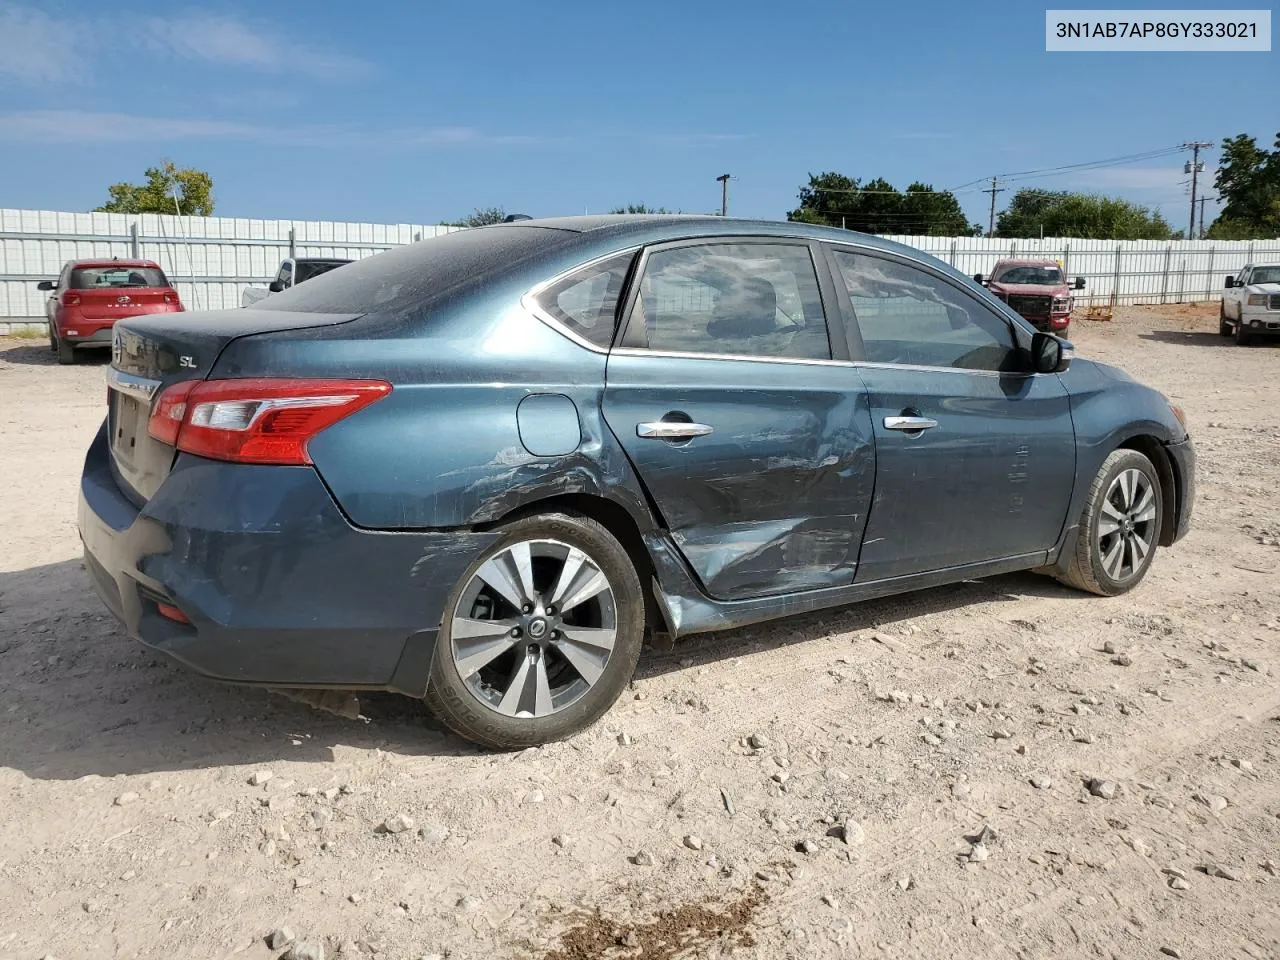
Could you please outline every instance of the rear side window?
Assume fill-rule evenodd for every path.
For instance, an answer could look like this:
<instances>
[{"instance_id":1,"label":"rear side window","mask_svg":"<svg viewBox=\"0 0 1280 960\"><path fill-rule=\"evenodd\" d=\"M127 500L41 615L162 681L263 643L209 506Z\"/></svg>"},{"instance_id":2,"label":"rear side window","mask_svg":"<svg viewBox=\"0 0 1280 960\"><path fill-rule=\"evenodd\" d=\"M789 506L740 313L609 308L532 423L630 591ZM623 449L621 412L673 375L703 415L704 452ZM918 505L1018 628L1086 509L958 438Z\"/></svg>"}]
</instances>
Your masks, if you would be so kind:
<instances>
[{"instance_id":1,"label":"rear side window","mask_svg":"<svg viewBox=\"0 0 1280 960\"><path fill-rule=\"evenodd\" d=\"M625 345L658 351L700 353L779 359L830 359L830 344L816 274L807 245L739 243L714 243L660 250L650 254L628 325Z\"/></svg>"},{"instance_id":2,"label":"rear side window","mask_svg":"<svg viewBox=\"0 0 1280 960\"><path fill-rule=\"evenodd\" d=\"M70 283L70 289L85 290L136 287L166 287L170 284L160 268L133 266L107 266L105 267L85 267L72 269Z\"/></svg>"},{"instance_id":3,"label":"rear side window","mask_svg":"<svg viewBox=\"0 0 1280 960\"><path fill-rule=\"evenodd\" d=\"M611 343L616 325L618 301L635 254L627 253L581 268L541 291L535 298L543 311L576 334L602 348L607 348Z\"/></svg>"}]
</instances>

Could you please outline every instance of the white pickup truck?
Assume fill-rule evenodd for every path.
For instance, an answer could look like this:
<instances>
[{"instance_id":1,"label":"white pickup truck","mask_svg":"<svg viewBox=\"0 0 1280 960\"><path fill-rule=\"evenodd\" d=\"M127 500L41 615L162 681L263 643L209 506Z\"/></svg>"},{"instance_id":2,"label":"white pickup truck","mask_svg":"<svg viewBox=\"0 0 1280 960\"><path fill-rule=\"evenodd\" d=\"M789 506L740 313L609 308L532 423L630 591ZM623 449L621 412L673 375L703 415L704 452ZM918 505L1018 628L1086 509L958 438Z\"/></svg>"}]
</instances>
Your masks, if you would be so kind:
<instances>
[{"instance_id":1,"label":"white pickup truck","mask_svg":"<svg viewBox=\"0 0 1280 960\"><path fill-rule=\"evenodd\" d=\"M1237 344L1247 344L1255 337L1280 337L1280 263L1246 265L1237 275L1226 277L1223 298L1220 308L1220 335L1227 336L1234 334Z\"/></svg>"},{"instance_id":2,"label":"white pickup truck","mask_svg":"<svg viewBox=\"0 0 1280 960\"><path fill-rule=\"evenodd\" d=\"M253 305L273 293L277 293L351 262L347 259L325 258L286 258L281 264L275 277L266 288L260 287L247 287L242 293L240 306L245 307Z\"/></svg>"}]
</instances>

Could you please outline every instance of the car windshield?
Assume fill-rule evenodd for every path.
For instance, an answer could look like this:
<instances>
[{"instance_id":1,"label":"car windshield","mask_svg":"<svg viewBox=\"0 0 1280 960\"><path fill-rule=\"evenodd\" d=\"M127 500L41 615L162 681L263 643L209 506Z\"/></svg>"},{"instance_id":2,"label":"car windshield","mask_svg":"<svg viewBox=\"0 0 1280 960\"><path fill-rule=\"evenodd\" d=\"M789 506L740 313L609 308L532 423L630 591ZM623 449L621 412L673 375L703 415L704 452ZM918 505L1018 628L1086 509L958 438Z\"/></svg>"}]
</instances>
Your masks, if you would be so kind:
<instances>
[{"instance_id":1,"label":"car windshield","mask_svg":"<svg viewBox=\"0 0 1280 960\"><path fill-rule=\"evenodd\" d=\"M1250 282L1254 284L1280 283L1280 266L1268 266L1254 269Z\"/></svg>"},{"instance_id":2,"label":"car windshield","mask_svg":"<svg viewBox=\"0 0 1280 960\"><path fill-rule=\"evenodd\" d=\"M168 287L169 283L163 272L156 267L133 266L124 265L118 266L84 267L73 269L69 283L70 289L84 290L138 287Z\"/></svg>"},{"instance_id":3,"label":"car windshield","mask_svg":"<svg viewBox=\"0 0 1280 960\"><path fill-rule=\"evenodd\" d=\"M297 261L296 266L296 272L295 283L301 283L328 272L351 261L344 260L334 260L332 261Z\"/></svg>"},{"instance_id":4,"label":"car windshield","mask_svg":"<svg viewBox=\"0 0 1280 960\"><path fill-rule=\"evenodd\" d=\"M1005 268L994 278L995 282L1009 284L1059 285L1064 282L1061 269L1056 267L1027 265L1019 265Z\"/></svg>"}]
</instances>

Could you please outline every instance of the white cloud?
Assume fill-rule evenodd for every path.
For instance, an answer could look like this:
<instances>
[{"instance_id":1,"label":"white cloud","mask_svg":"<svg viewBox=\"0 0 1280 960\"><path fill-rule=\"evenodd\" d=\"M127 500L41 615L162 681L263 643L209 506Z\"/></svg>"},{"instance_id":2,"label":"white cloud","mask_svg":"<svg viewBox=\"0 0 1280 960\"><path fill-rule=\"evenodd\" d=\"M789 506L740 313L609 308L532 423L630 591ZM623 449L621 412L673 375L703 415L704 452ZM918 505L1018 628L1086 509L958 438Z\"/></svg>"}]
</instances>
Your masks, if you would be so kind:
<instances>
[{"instance_id":1,"label":"white cloud","mask_svg":"<svg viewBox=\"0 0 1280 960\"><path fill-rule=\"evenodd\" d=\"M112 54L113 46L95 41L101 37L132 41L153 54L183 60L310 80L334 82L363 78L372 72L371 64L359 58L289 40L281 27L266 23L244 21L225 15L194 13L163 17L55 17L35 7L0 0L0 76L8 75L31 84L63 83L83 77L94 60Z\"/></svg>"},{"instance_id":2,"label":"white cloud","mask_svg":"<svg viewBox=\"0 0 1280 960\"><path fill-rule=\"evenodd\" d=\"M533 142L533 138L488 134L470 127L411 128L381 131L338 125L285 126L213 119L152 117L119 113L64 110L38 110L0 115L0 141L38 143L160 142L191 140L252 141L313 147L335 147L373 143L383 146L425 147L505 144L523 142Z\"/></svg>"},{"instance_id":3,"label":"white cloud","mask_svg":"<svg viewBox=\"0 0 1280 960\"><path fill-rule=\"evenodd\" d=\"M84 33L75 24L56 20L39 10L0 2L0 36L3 40L3 50L0 54L0 75L8 75L22 82L32 84L59 83L76 79L81 74L81 50Z\"/></svg>"},{"instance_id":4,"label":"white cloud","mask_svg":"<svg viewBox=\"0 0 1280 960\"><path fill-rule=\"evenodd\" d=\"M152 17L141 21L139 33L144 43L153 50L187 60L194 60L325 81L349 80L368 75L372 69L368 62L344 54L322 50L288 40L266 24L250 24L228 16L196 13L171 17Z\"/></svg>"}]
</instances>

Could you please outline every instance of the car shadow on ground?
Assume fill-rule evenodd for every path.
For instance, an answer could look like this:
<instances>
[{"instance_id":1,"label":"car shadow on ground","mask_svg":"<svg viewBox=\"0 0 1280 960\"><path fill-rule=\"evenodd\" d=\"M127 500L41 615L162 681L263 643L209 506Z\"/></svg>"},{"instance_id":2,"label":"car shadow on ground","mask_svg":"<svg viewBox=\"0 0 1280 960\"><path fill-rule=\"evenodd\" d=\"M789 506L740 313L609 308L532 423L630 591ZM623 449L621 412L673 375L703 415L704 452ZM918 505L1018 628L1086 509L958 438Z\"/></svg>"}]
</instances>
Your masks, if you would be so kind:
<instances>
[{"instance_id":1,"label":"car shadow on ground","mask_svg":"<svg viewBox=\"0 0 1280 960\"><path fill-rule=\"evenodd\" d=\"M1223 336L1215 332L1170 330L1155 330L1148 333L1141 333L1137 335L1140 340L1186 345L1240 349L1232 336ZM1260 338L1252 341L1250 346L1280 346L1280 338L1265 340Z\"/></svg>"},{"instance_id":2,"label":"car shadow on ground","mask_svg":"<svg viewBox=\"0 0 1280 960\"><path fill-rule=\"evenodd\" d=\"M289 761L333 761L336 747L375 748L405 756L483 757L486 753L438 727L419 701L389 693L359 693L361 719L352 720L319 711L267 689L237 686L204 679L141 646L125 634L95 596L79 559L0 574L0 675L5 679L0 704L0 766L16 769L35 779L70 780L90 775L105 777ZM635 676L639 681L869 627L892 632L913 618L982 602L1015 602L1029 595L1062 597L1083 596L1040 576L1017 574L947 586L682 640L670 651L645 650Z\"/></svg>"},{"instance_id":3,"label":"car shadow on ground","mask_svg":"<svg viewBox=\"0 0 1280 960\"><path fill-rule=\"evenodd\" d=\"M42 337L38 339L20 339L17 346L0 347L0 362L28 365L53 366L58 365L56 356L50 348L48 340ZM104 366L111 360L111 350L102 348L78 349L75 354L75 365L96 366Z\"/></svg>"}]
</instances>

